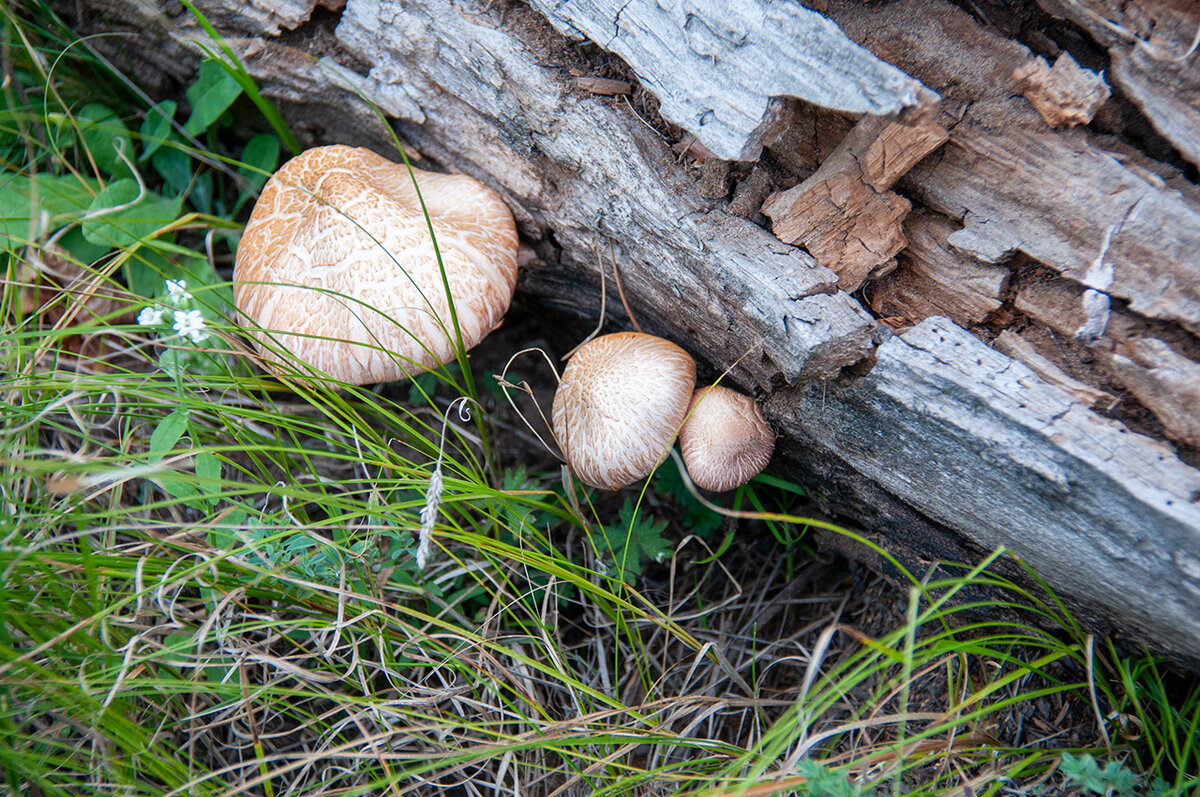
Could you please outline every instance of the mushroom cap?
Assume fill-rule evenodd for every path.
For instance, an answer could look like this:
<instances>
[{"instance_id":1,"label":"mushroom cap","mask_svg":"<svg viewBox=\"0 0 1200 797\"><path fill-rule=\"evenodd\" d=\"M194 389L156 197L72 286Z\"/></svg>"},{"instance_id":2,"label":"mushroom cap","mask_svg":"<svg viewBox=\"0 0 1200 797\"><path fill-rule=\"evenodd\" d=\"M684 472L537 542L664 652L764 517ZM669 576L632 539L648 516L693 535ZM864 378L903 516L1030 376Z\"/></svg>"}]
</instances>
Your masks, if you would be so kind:
<instances>
[{"instance_id":1,"label":"mushroom cap","mask_svg":"<svg viewBox=\"0 0 1200 797\"><path fill-rule=\"evenodd\" d=\"M759 406L749 397L722 386L709 386L696 391L691 401L688 417L680 432L680 444L684 463L695 485L710 491L723 492L744 484L766 467L774 450L775 434L767 423Z\"/></svg>"},{"instance_id":2,"label":"mushroom cap","mask_svg":"<svg viewBox=\"0 0 1200 797\"><path fill-rule=\"evenodd\" d=\"M665 339L641 333L623 332L597 337L580 348L568 361L553 402L552 419L556 439L573 472L584 482L600 489L617 490L651 473L668 454L685 416L695 384L695 362L687 352Z\"/></svg>"},{"instance_id":3,"label":"mushroom cap","mask_svg":"<svg viewBox=\"0 0 1200 797\"><path fill-rule=\"evenodd\" d=\"M516 287L518 238L511 213L496 193L471 177L409 170L366 149L335 145L309 149L285 163L265 185L238 246L234 274L235 304L266 360L280 365L282 361L269 349L281 346L302 361L340 381L361 384L405 378L449 361L455 354L454 330L442 276L414 184L414 176L428 211L466 347L473 347L499 323Z\"/></svg>"}]
</instances>

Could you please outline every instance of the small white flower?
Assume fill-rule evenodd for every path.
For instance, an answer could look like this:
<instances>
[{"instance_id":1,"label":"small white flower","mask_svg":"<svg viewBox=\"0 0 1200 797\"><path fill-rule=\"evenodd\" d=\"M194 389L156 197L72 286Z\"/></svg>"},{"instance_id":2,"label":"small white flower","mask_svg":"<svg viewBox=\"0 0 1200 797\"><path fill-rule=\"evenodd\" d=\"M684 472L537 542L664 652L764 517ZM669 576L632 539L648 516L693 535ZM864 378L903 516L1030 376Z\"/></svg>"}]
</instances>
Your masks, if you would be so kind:
<instances>
[{"instance_id":1,"label":"small white flower","mask_svg":"<svg viewBox=\"0 0 1200 797\"><path fill-rule=\"evenodd\" d=\"M140 311L137 317L137 323L142 326L157 326L161 324L163 320L164 311L163 309L147 306Z\"/></svg>"},{"instance_id":2,"label":"small white flower","mask_svg":"<svg viewBox=\"0 0 1200 797\"><path fill-rule=\"evenodd\" d=\"M187 289L187 284L185 280L166 280L165 283L169 296L169 301L174 305L179 306L183 303L189 301L193 298L191 293Z\"/></svg>"},{"instance_id":3,"label":"small white flower","mask_svg":"<svg viewBox=\"0 0 1200 797\"><path fill-rule=\"evenodd\" d=\"M200 310L189 310L175 312L173 328L180 334L189 337L193 343L199 343L208 337L205 321Z\"/></svg>"}]
</instances>

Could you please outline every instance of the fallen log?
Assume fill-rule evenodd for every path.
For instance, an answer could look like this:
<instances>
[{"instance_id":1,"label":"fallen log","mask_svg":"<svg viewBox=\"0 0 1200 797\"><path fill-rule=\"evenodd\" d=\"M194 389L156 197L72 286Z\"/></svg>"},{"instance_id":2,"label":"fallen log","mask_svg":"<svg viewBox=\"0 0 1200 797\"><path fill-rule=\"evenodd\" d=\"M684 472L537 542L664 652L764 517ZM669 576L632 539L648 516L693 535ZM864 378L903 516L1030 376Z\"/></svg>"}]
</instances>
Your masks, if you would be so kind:
<instances>
[{"instance_id":1,"label":"fallen log","mask_svg":"<svg viewBox=\"0 0 1200 797\"><path fill-rule=\"evenodd\" d=\"M1013 74L1033 53L938 0L902 0L882 6L830 1L822 6L848 39L831 50L859 60L867 95L882 90L892 105L851 109L879 114L914 104L923 88L943 98L934 111L950 139L901 178L909 162L877 186L934 218L939 237L899 256L893 278L941 283L947 312L961 313L961 326L935 315L940 305L908 300L898 335L840 286L840 274L755 223L749 199L804 183L831 155L815 137L854 127L855 119L806 106L762 100L733 76L740 54L779 44L758 3L743 9L752 24L726 24L724 4L659 3L651 24L622 16L617 29L606 4L557 4L544 15L522 4L354 1L314 25L293 11L296 28L283 44L260 15L239 15L229 0L204 0L198 4L222 29L255 78L312 140L387 145L387 134L359 95L379 105L414 152L447 168L470 173L498 189L512 208L531 254L517 291L525 305L594 319L598 279L593 252L613 245L631 306L648 329L690 349L708 376L735 364L729 380L766 398L768 416L782 434L775 466L824 495L829 514L870 528L911 567L946 558L969 559L1003 543L1041 573L1092 627L1200 664L1200 475L1194 454L1095 413L1075 391L1054 384L965 329L991 323L1029 324L1054 335L1062 313L1042 321L1020 307L1031 268L1061 281L1082 327L1105 321L1088 343L1132 362L1127 378L1179 386L1177 378L1159 379L1164 353L1131 348L1146 329L1173 339L1173 355L1194 364L1200 320L1200 204L1186 179L1120 140L1108 148L1093 132L1053 130L1017 89ZM83 26L127 20L149 44L189 64L207 36L186 13L164 14L149 0L102 0L105 15L77 21ZM704 197L692 156L756 157L767 152L753 168L716 167ZM600 75L594 51L576 48L559 30L626 50L627 67L609 56ZM628 82L633 93L595 94L576 80L583 75ZM820 58L807 66L831 83L856 82ZM670 51L679 59L662 74L639 51ZM946 289L957 274L980 294L968 302ZM741 202L735 215L719 192L730 183ZM668 99L686 104L686 113L659 114ZM1196 416L1183 393L1170 411ZM710 135L704 120L721 120L721 136ZM1190 366L1171 360L1170 374L1188 374ZM736 115L727 107L731 96L747 102ZM680 147L686 131L699 143ZM1122 401L1138 404L1132 387Z\"/></svg>"}]
</instances>

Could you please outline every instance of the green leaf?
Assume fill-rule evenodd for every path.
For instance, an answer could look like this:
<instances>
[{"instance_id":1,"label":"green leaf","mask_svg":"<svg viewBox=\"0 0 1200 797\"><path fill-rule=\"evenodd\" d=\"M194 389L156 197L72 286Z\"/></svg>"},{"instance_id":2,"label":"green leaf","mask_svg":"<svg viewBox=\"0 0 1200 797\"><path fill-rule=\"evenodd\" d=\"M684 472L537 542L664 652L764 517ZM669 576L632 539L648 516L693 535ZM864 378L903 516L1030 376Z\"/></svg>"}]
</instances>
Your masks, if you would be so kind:
<instances>
[{"instance_id":1,"label":"green leaf","mask_svg":"<svg viewBox=\"0 0 1200 797\"><path fill-rule=\"evenodd\" d=\"M619 513L619 524L603 526L604 540L612 554L618 577L627 584L631 584L636 576L640 575L643 559L648 558L661 562L671 551L670 543L660 535L667 525L665 521L655 522L652 516L637 516L633 500L628 498Z\"/></svg>"},{"instance_id":2,"label":"green leaf","mask_svg":"<svg viewBox=\"0 0 1200 797\"><path fill-rule=\"evenodd\" d=\"M270 176L276 170L280 153L280 141L275 135L261 134L251 139L246 145L242 153L239 174L245 179L244 190L246 194L257 194Z\"/></svg>"},{"instance_id":3,"label":"green leaf","mask_svg":"<svg viewBox=\"0 0 1200 797\"><path fill-rule=\"evenodd\" d=\"M100 104L88 104L75 115L80 136L85 147L101 171L112 176L131 176L131 169L118 154L118 150L132 161L134 157L134 150L130 133L115 112Z\"/></svg>"},{"instance_id":4,"label":"green leaf","mask_svg":"<svg viewBox=\"0 0 1200 797\"><path fill-rule=\"evenodd\" d=\"M199 480L198 486L201 492L210 499L215 498L220 495L221 487L219 483L222 475L222 464L220 459L215 455L209 452L199 452L195 458L195 464L196 474Z\"/></svg>"},{"instance_id":5,"label":"green leaf","mask_svg":"<svg viewBox=\"0 0 1200 797\"><path fill-rule=\"evenodd\" d=\"M180 146L167 146L159 149L153 155L152 164L156 172L160 175L175 194L184 194L189 188L191 183L193 170L191 157Z\"/></svg>"},{"instance_id":6,"label":"green leaf","mask_svg":"<svg viewBox=\"0 0 1200 797\"><path fill-rule=\"evenodd\" d=\"M161 420L151 435L149 446L150 463L159 462L166 453L174 448L188 427L188 412L184 409L176 409Z\"/></svg>"},{"instance_id":7,"label":"green leaf","mask_svg":"<svg viewBox=\"0 0 1200 797\"><path fill-rule=\"evenodd\" d=\"M111 182L92 202L89 214L109 211L83 221L83 235L90 243L118 248L128 246L152 235L162 227L177 219L182 209L182 198L167 199L149 190L139 195L139 186L132 178Z\"/></svg>"},{"instance_id":8,"label":"green leaf","mask_svg":"<svg viewBox=\"0 0 1200 797\"><path fill-rule=\"evenodd\" d=\"M213 213L214 188L213 177L211 171L206 171L199 174L196 179L189 197L191 203L194 208L202 213L209 214Z\"/></svg>"},{"instance_id":9,"label":"green leaf","mask_svg":"<svg viewBox=\"0 0 1200 797\"><path fill-rule=\"evenodd\" d=\"M142 143L142 151L138 159L140 163L150 158L162 145L169 138L171 131L171 123L177 108L177 103L171 100L166 100L150 109L140 129L140 136Z\"/></svg>"},{"instance_id":10,"label":"green leaf","mask_svg":"<svg viewBox=\"0 0 1200 797\"><path fill-rule=\"evenodd\" d=\"M242 92L242 88L221 62L215 59L209 59L202 62L196 82L186 90L186 95L192 107L191 115L184 126L185 131L192 135L200 135L218 120Z\"/></svg>"},{"instance_id":11,"label":"green leaf","mask_svg":"<svg viewBox=\"0 0 1200 797\"><path fill-rule=\"evenodd\" d=\"M44 240L70 222L82 216L100 191L99 180L83 179L68 175L61 176L41 174L32 179L24 175L17 174L0 177L0 251L17 249L29 244L31 232L38 240ZM37 225L31 225L31 220L37 221Z\"/></svg>"}]
</instances>

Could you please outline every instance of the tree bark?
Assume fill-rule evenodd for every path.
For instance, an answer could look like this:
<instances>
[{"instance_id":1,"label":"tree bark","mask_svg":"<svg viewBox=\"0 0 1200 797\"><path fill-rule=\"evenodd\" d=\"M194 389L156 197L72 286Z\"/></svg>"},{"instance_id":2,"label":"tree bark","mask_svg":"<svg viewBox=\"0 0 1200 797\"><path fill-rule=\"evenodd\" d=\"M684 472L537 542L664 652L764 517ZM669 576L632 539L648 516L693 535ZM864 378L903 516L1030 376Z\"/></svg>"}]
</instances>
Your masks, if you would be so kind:
<instances>
[{"instance_id":1,"label":"tree bark","mask_svg":"<svg viewBox=\"0 0 1200 797\"><path fill-rule=\"evenodd\" d=\"M1200 348L1200 193L1192 181L1198 128L1186 89L1197 81L1197 55L1158 29L1148 39L1111 32L1102 21L1113 2L1025 4L1046 28L1080 25L1101 43L1084 55L1118 66L1114 100L1096 103L1100 73L1085 56L1062 83L1031 61L1058 48L1044 35L1039 54L942 0L813 3L822 13L762 0L738 8L710 0L612 4L352 0L310 22L314 2L271 2L197 1L263 87L312 142L366 143L388 153L388 135L362 98L381 108L410 147L445 167L472 174L502 192L532 253L517 290L524 304L595 318L599 279L594 251L613 245L629 303L646 328L691 350L705 376L732 367L729 380L761 398L782 439L775 465L824 497L830 515L865 525L909 566L973 558L1002 544L1028 563L1096 628L1196 665L1200 658L1200 499L1194 378ZM124 21L184 80L206 35L185 12L162 13L153 0L103 0L104 14L79 23ZM1182 30L1200 29L1200 10L1171 6ZM785 244L753 206L769 191L765 206ZM1118 396L1116 417L1101 416L1106 396ZM584 37L627 61L575 42ZM1005 354L989 345L1003 331ZM713 168L720 159L758 160Z\"/></svg>"}]
</instances>

